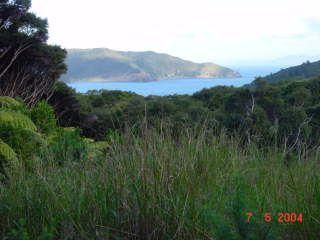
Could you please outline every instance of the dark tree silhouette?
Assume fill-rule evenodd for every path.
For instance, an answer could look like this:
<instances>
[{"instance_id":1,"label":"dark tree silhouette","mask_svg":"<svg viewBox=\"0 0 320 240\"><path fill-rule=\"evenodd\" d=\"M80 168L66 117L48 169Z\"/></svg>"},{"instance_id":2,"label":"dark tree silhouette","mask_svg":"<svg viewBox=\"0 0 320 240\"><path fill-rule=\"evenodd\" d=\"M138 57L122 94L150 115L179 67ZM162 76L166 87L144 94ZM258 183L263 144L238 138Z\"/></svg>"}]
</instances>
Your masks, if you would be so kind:
<instances>
[{"instance_id":1,"label":"dark tree silhouette","mask_svg":"<svg viewBox=\"0 0 320 240\"><path fill-rule=\"evenodd\" d=\"M20 97L29 105L33 105L43 98L49 99L53 92L55 82L66 69L64 62L66 51L57 46L51 46L46 43L48 36L47 25L47 21L38 17L33 14L28 12L31 6L31 0L2 0L0 3L0 95L4 95L12 97Z\"/></svg>"}]
</instances>

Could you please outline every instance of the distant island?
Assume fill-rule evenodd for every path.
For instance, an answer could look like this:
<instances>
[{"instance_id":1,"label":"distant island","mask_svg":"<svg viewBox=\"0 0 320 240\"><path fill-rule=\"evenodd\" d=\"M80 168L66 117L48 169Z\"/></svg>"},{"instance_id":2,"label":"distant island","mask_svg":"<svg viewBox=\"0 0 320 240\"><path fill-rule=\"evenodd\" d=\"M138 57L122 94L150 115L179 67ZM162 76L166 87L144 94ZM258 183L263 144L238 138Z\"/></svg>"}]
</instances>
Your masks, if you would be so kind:
<instances>
[{"instance_id":1,"label":"distant island","mask_svg":"<svg viewBox=\"0 0 320 240\"><path fill-rule=\"evenodd\" d=\"M96 48L94 49L69 49L66 63L68 67L68 72L60 78L66 82L77 82L81 81L92 82L143 82L156 81L164 79L195 78L233 78L242 77L239 73L231 69L212 63L202 63L200 64L185 60L165 54L156 53L151 51L143 52L126 52L118 51L102 48Z\"/></svg>"}]
</instances>

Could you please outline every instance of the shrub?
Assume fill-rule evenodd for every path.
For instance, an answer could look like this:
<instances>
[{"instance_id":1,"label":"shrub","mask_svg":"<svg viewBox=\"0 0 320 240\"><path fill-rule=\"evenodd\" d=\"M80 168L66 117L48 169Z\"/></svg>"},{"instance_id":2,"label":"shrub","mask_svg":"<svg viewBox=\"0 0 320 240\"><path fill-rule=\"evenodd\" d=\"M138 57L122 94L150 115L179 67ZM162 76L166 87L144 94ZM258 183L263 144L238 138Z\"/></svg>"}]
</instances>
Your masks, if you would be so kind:
<instances>
[{"instance_id":1,"label":"shrub","mask_svg":"<svg viewBox=\"0 0 320 240\"><path fill-rule=\"evenodd\" d=\"M88 144L85 139L81 137L79 129L71 128L59 128L53 133L48 137L48 147L43 154L50 157L55 163L62 164L68 162L79 161L87 156L88 152Z\"/></svg>"},{"instance_id":2,"label":"shrub","mask_svg":"<svg viewBox=\"0 0 320 240\"><path fill-rule=\"evenodd\" d=\"M53 109L48 103L44 101L40 101L40 102L36 104L36 106L31 109L31 118L32 120L38 128L41 133L48 134L53 131L57 128L57 122L55 116L54 110Z\"/></svg>"},{"instance_id":3,"label":"shrub","mask_svg":"<svg viewBox=\"0 0 320 240\"><path fill-rule=\"evenodd\" d=\"M7 128L22 129L28 129L26 130L36 131L37 129L36 125L35 125L29 117L19 112L17 112L9 110L0 110L0 127L5 127L3 128L9 127Z\"/></svg>"},{"instance_id":4,"label":"shrub","mask_svg":"<svg viewBox=\"0 0 320 240\"><path fill-rule=\"evenodd\" d=\"M7 167L10 166L15 165L15 164L17 160L17 155L13 149L7 144L5 143L0 139L0 181L3 181L4 178L7 177Z\"/></svg>"}]
</instances>

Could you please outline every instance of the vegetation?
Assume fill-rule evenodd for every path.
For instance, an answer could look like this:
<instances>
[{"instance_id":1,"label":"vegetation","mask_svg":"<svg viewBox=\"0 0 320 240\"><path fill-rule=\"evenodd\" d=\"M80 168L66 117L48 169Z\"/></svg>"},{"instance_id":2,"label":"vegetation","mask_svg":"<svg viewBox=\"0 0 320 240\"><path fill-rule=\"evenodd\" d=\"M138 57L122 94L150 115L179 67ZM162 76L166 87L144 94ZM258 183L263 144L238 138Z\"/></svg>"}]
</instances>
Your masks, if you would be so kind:
<instances>
[{"instance_id":1,"label":"vegetation","mask_svg":"<svg viewBox=\"0 0 320 240\"><path fill-rule=\"evenodd\" d=\"M291 67L286 69L283 69L276 73L263 77L262 79L269 82L270 83L275 83L281 81L282 81L303 80L309 78L319 77L320 75L320 61L314 62L310 62L308 61L298 66ZM251 86L254 86L260 79L258 79L258 80L252 83Z\"/></svg>"},{"instance_id":2,"label":"vegetation","mask_svg":"<svg viewBox=\"0 0 320 240\"><path fill-rule=\"evenodd\" d=\"M85 152L86 146L91 144L85 144L86 140L80 137L79 131L75 129L61 128L57 126L54 111L46 102L42 101L30 109L22 103L8 97L0 97L1 108L0 109L0 159L1 179L9 180L9 174L17 167L16 164L20 164L29 171L33 166L34 162L44 154L48 154L58 162L70 161L76 157L78 160L84 151Z\"/></svg>"},{"instance_id":3,"label":"vegetation","mask_svg":"<svg viewBox=\"0 0 320 240\"><path fill-rule=\"evenodd\" d=\"M49 107L43 102L28 110L12 99L5 98L3 106L21 110L24 114L33 113L36 128L51 134L42 134L42 138L49 143L39 152L32 150L36 154L29 158L28 167L19 166L8 170L0 197L1 209L3 236L12 239L61 239L238 239L318 239L319 216L319 120L318 115L319 79L271 85L263 83L255 90L221 87L204 90L192 96L151 97L145 98L135 94L116 91L93 91L77 97L83 116L100 113L96 121L92 121L83 131L105 140L100 142L82 138L75 129L62 129L56 126ZM302 222L287 223L281 222L278 214L283 212L301 214ZM38 122L39 116L47 116L48 120ZM248 212L254 214L247 224ZM107 130L103 135L104 126L109 123ZM19 155L10 152L14 159ZM273 220L268 222L268 212ZM34 129L30 123L25 125Z\"/></svg>"},{"instance_id":4,"label":"vegetation","mask_svg":"<svg viewBox=\"0 0 320 240\"><path fill-rule=\"evenodd\" d=\"M287 150L300 149L302 145L317 146L320 138L319 127L320 118L319 109L320 77L308 81L292 82L275 85L261 82L257 89L253 89L225 87L219 87L203 90L191 96L174 96L162 97L150 96L145 98L136 94L117 91L91 91L84 95L82 94L77 95L82 116L91 116L93 121L77 125L84 129L84 134L95 139L102 140L107 132L111 130L117 130L124 133L127 126L140 127L148 119L148 125L160 130L164 128L170 129L174 136L187 126L191 128L196 125L205 125L207 129L217 128L225 130L229 136L240 135L243 143L255 142L262 146L270 144L286 144Z\"/></svg>"},{"instance_id":5,"label":"vegetation","mask_svg":"<svg viewBox=\"0 0 320 240\"><path fill-rule=\"evenodd\" d=\"M45 21L28 12L30 0L0 1L0 224L0 238L11 240L46 239L273 239L319 239L320 193L320 173L319 169L320 143L320 77L298 81L282 81L273 85L263 80L256 80L254 88L217 87L203 90L193 95L159 97L153 96L143 97L133 93L117 91L91 91L86 94L78 94L62 82L56 81L65 68L63 61L65 52L57 46L46 45L47 27ZM105 50L127 67L126 58L135 59L136 65L153 72L152 62L162 56L146 53L138 54L113 52ZM171 64L162 64L169 69ZM161 69L156 74L164 74Z\"/></svg>"},{"instance_id":6,"label":"vegetation","mask_svg":"<svg viewBox=\"0 0 320 240\"><path fill-rule=\"evenodd\" d=\"M23 168L18 169L19 174L11 175L9 184L2 187L0 196L1 208L0 233L10 239L170 239L318 239L319 191L318 151L309 152L308 158L303 161L295 159L288 164L280 149L267 146L263 151L253 144L243 149L237 138L230 139L223 134L218 135L200 129L188 130L182 133L178 142L165 133L160 135L149 129L142 129L143 138L135 136L132 132L112 138L102 158L80 158L73 162L66 161L63 165L48 153L33 163L33 170L28 172ZM297 222L291 224L279 223L276 215L281 212L295 212L304 214L302 224ZM265 222L264 215L268 212L272 213L273 223ZM253 217L248 225L246 212L253 212Z\"/></svg>"},{"instance_id":7,"label":"vegetation","mask_svg":"<svg viewBox=\"0 0 320 240\"><path fill-rule=\"evenodd\" d=\"M186 78L233 77L240 77L239 73L232 70L212 63L198 64L180 59L166 54L160 54L153 52L123 52L106 49L88 49L84 50L76 49L72 49L68 51L68 56L66 60L69 69L67 74L62 77L63 80L68 82L77 81L153 81L166 78Z\"/></svg>"},{"instance_id":8,"label":"vegetation","mask_svg":"<svg viewBox=\"0 0 320 240\"><path fill-rule=\"evenodd\" d=\"M15 97L21 97L28 105L34 105L40 100L44 98L48 99L51 95L55 83L62 73L66 72L66 66L64 63L66 52L57 46L51 46L45 43L48 37L47 26L47 21L36 16L32 13L28 12L31 6L31 0L2 0L0 3L0 95Z\"/></svg>"}]
</instances>

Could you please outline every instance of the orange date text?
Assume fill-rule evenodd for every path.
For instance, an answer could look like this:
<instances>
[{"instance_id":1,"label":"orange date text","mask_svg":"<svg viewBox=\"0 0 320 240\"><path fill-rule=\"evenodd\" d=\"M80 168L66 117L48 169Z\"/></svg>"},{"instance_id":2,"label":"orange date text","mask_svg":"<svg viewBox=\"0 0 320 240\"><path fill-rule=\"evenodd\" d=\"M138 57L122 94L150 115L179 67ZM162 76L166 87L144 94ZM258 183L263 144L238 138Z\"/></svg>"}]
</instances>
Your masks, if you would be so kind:
<instances>
[{"instance_id":1,"label":"orange date text","mask_svg":"<svg viewBox=\"0 0 320 240\"><path fill-rule=\"evenodd\" d=\"M259 216L255 216L252 212L247 212L246 215L246 222L249 223L255 218L259 217L263 217L262 218L265 222L270 223L275 221L279 223L300 223L300 225L303 221L303 213L287 212L281 212L274 215L269 212L263 214Z\"/></svg>"}]
</instances>

